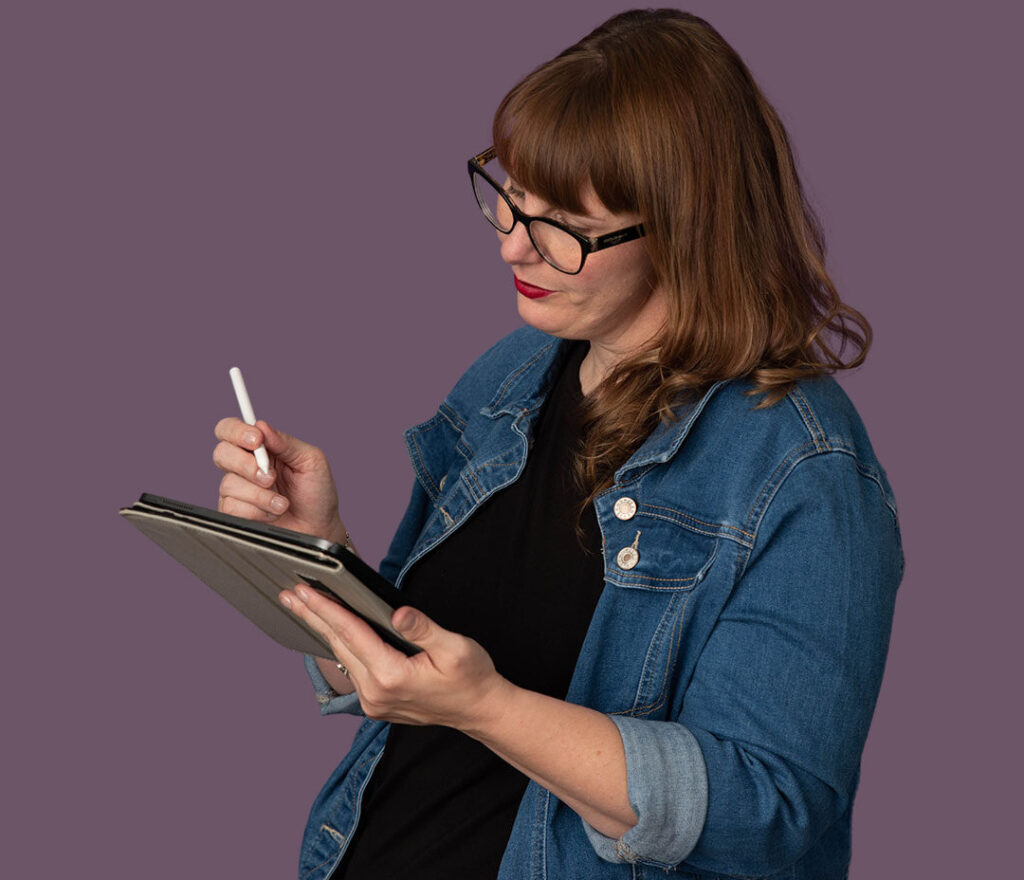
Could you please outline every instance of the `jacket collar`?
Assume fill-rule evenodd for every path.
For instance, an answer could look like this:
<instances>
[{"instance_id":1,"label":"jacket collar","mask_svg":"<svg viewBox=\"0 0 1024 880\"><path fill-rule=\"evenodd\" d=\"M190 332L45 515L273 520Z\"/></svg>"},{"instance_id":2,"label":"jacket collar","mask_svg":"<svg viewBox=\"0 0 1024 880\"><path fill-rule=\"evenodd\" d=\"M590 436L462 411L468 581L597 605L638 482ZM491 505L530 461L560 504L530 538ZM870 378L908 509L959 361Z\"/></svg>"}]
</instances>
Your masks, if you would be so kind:
<instances>
[{"instance_id":1,"label":"jacket collar","mask_svg":"<svg viewBox=\"0 0 1024 880\"><path fill-rule=\"evenodd\" d=\"M551 337L547 342L507 376L499 386L490 403L480 411L483 416L494 419L506 414L517 417L539 409L554 379L569 353L570 342ZM712 384L697 400L681 405L676 412L677 418L670 422L660 424L628 461L619 468L615 476L616 482L623 482L631 472L644 467L669 461L678 451L699 416L712 397L725 382Z\"/></svg>"},{"instance_id":2,"label":"jacket collar","mask_svg":"<svg viewBox=\"0 0 1024 880\"><path fill-rule=\"evenodd\" d=\"M656 464L665 463L674 457L688 435L692 427L712 397L727 381L720 381L712 385L697 399L683 404L675 409L676 420L668 422L661 422L641 446L616 472L614 480L618 483L624 482L633 471Z\"/></svg>"},{"instance_id":3,"label":"jacket collar","mask_svg":"<svg viewBox=\"0 0 1024 880\"><path fill-rule=\"evenodd\" d=\"M499 385L490 402L480 411L487 418L497 418L503 415L519 416L539 408L569 352L570 342L553 337L548 337L543 345L529 356L525 362L517 366Z\"/></svg>"}]
</instances>

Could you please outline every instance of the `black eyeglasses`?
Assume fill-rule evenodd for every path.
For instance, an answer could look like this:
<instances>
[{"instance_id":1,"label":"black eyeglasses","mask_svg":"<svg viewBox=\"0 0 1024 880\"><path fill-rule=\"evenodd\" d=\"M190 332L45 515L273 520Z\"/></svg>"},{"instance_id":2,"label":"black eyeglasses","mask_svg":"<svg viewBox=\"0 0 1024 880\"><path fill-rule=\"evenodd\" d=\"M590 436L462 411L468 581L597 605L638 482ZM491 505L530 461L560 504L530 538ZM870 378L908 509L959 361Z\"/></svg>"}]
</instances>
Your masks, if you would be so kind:
<instances>
[{"instance_id":1,"label":"black eyeglasses","mask_svg":"<svg viewBox=\"0 0 1024 880\"><path fill-rule=\"evenodd\" d=\"M517 222L523 223L531 242L546 262L563 273L574 275L581 271L587 257L590 253L631 241L645 235L644 226L640 224L593 238L581 234L550 218L528 215L521 211L502 186L482 168L485 164L495 158L495 149L491 147L469 160L468 166L476 200L485 217L495 229L506 234L511 232Z\"/></svg>"}]
</instances>

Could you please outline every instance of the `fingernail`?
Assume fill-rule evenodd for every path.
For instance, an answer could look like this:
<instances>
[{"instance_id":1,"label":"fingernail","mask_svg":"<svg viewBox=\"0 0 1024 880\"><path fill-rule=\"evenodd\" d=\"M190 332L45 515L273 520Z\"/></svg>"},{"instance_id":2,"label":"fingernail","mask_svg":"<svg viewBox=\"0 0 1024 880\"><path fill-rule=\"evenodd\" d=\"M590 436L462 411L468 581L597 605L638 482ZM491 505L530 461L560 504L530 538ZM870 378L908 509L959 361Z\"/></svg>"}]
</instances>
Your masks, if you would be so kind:
<instances>
[{"instance_id":1,"label":"fingernail","mask_svg":"<svg viewBox=\"0 0 1024 880\"><path fill-rule=\"evenodd\" d=\"M309 599L309 594L305 588L300 586L295 589L295 592L299 599L305 603Z\"/></svg>"},{"instance_id":2,"label":"fingernail","mask_svg":"<svg viewBox=\"0 0 1024 880\"><path fill-rule=\"evenodd\" d=\"M273 485L275 478L272 473L263 471L257 469L256 476L257 481L267 486Z\"/></svg>"},{"instance_id":3,"label":"fingernail","mask_svg":"<svg viewBox=\"0 0 1024 880\"><path fill-rule=\"evenodd\" d=\"M416 616L414 612L407 612L395 626L401 631L409 631L416 625Z\"/></svg>"},{"instance_id":4,"label":"fingernail","mask_svg":"<svg viewBox=\"0 0 1024 880\"><path fill-rule=\"evenodd\" d=\"M278 596L283 605L289 608L293 606L290 598L283 593Z\"/></svg>"},{"instance_id":5,"label":"fingernail","mask_svg":"<svg viewBox=\"0 0 1024 880\"><path fill-rule=\"evenodd\" d=\"M259 441L259 435L254 431L248 431L243 434L242 442L247 445L256 445Z\"/></svg>"},{"instance_id":6,"label":"fingernail","mask_svg":"<svg viewBox=\"0 0 1024 880\"><path fill-rule=\"evenodd\" d=\"M270 505L272 510L278 513L283 512L287 506L287 501L283 496L277 495L271 500Z\"/></svg>"}]
</instances>

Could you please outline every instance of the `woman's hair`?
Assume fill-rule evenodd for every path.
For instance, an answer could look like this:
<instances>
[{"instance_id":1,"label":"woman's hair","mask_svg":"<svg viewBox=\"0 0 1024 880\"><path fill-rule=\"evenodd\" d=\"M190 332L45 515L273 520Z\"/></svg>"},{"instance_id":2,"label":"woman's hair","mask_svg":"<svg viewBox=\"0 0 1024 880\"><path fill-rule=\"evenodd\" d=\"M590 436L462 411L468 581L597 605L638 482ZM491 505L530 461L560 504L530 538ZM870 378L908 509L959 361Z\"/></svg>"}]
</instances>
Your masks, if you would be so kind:
<instances>
[{"instance_id":1,"label":"woman's hair","mask_svg":"<svg viewBox=\"0 0 1024 880\"><path fill-rule=\"evenodd\" d=\"M654 347L620 364L589 397L578 475L592 497L612 484L615 470L631 456L660 421L673 418L673 408L717 381L746 377L766 407L780 400L798 379L860 365L871 342L870 326L857 311L842 303L824 267L824 240L819 223L804 196L785 129L739 56L709 24L692 14L668 9L629 11L616 16L517 84L499 105L492 128L498 160L520 186L568 212L583 213L580 196L589 185L611 212L635 212L642 217L657 283L668 293L668 320Z\"/></svg>"}]
</instances>

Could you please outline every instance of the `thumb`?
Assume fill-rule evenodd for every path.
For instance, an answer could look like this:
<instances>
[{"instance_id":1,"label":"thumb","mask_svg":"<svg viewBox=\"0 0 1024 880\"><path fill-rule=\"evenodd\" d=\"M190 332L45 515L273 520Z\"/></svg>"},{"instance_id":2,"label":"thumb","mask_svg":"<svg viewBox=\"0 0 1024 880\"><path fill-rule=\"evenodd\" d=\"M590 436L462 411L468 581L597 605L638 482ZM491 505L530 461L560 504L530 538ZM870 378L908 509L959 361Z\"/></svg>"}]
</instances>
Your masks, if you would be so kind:
<instances>
[{"instance_id":1,"label":"thumb","mask_svg":"<svg viewBox=\"0 0 1024 880\"><path fill-rule=\"evenodd\" d=\"M423 613L408 606L402 606L393 613L392 623L405 639L425 649L436 642L447 632Z\"/></svg>"},{"instance_id":2,"label":"thumb","mask_svg":"<svg viewBox=\"0 0 1024 880\"><path fill-rule=\"evenodd\" d=\"M310 461L319 450L315 447L290 435L276 429L263 420L259 420L257 424L263 434L265 447L276 459L289 466L301 470L301 465Z\"/></svg>"}]
</instances>

